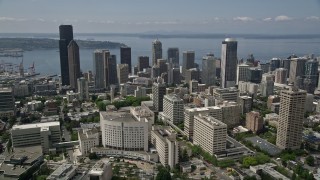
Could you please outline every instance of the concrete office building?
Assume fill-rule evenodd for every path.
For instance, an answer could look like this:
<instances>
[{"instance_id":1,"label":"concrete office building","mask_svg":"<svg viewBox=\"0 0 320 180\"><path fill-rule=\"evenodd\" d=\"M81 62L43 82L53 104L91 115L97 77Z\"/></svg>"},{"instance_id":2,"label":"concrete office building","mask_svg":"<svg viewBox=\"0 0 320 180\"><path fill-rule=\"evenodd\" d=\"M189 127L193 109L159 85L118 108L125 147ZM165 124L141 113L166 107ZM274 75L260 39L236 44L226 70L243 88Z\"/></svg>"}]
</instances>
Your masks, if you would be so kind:
<instances>
[{"instance_id":1,"label":"concrete office building","mask_svg":"<svg viewBox=\"0 0 320 180\"><path fill-rule=\"evenodd\" d=\"M189 92L190 94L195 93L197 93L199 89L198 90L199 82L196 80L193 80L189 81Z\"/></svg>"},{"instance_id":2,"label":"concrete office building","mask_svg":"<svg viewBox=\"0 0 320 180\"><path fill-rule=\"evenodd\" d=\"M60 61L61 77L61 81L62 85L69 85L70 82L69 77L69 72L68 53L68 46L73 39L73 29L72 25L60 25L59 28L59 37L60 35L59 44Z\"/></svg>"},{"instance_id":3,"label":"concrete office building","mask_svg":"<svg viewBox=\"0 0 320 180\"><path fill-rule=\"evenodd\" d=\"M15 115L15 102L12 89L10 88L0 88L0 118L3 117L11 117Z\"/></svg>"},{"instance_id":4,"label":"concrete office building","mask_svg":"<svg viewBox=\"0 0 320 180\"><path fill-rule=\"evenodd\" d=\"M216 99L222 101L229 101L238 102L239 90L236 88L232 87L230 88L217 88L213 89L213 95L215 98Z\"/></svg>"},{"instance_id":5,"label":"concrete office building","mask_svg":"<svg viewBox=\"0 0 320 180\"><path fill-rule=\"evenodd\" d=\"M289 83L294 83L296 79L296 77L301 76L299 77L303 77L305 74L305 64L307 61L307 59L303 58L292 58L291 61L290 65L289 78Z\"/></svg>"},{"instance_id":6,"label":"concrete office building","mask_svg":"<svg viewBox=\"0 0 320 180\"><path fill-rule=\"evenodd\" d=\"M261 83L260 84L261 93L263 97L267 97L274 94L274 75L270 74L266 74L268 73L264 74L263 74Z\"/></svg>"},{"instance_id":7,"label":"concrete office building","mask_svg":"<svg viewBox=\"0 0 320 180\"><path fill-rule=\"evenodd\" d=\"M298 89L292 86L289 90L285 90L281 91L280 96L280 105L279 120L279 124L277 130L277 137L276 144L279 148L284 149L299 149L301 144L302 138L303 122L306 97L306 92Z\"/></svg>"},{"instance_id":8,"label":"concrete office building","mask_svg":"<svg viewBox=\"0 0 320 180\"><path fill-rule=\"evenodd\" d=\"M286 84L287 80L287 78L288 70L283 68L279 68L275 70L275 83L284 84Z\"/></svg>"},{"instance_id":9,"label":"concrete office building","mask_svg":"<svg viewBox=\"0 0 320 180\"><path fill-rule=\"evenodd\" d=\"M81 74L80 69L80 62L79 47L75 41L73 40L71 40L69 45L68 46L68 58L69 76L70 87L73 89L76 89L77 87L77 79L80 78Z\"/></svg>"},{"instance_id":10,"label":"concrete office building","mask_svg":"<svg viewBox=\"0 0 320 180\"><path fill-rule=\"evenodd\" d=\"M105 86L106 82L105 75L105 64L108 64L104 62L107 60L110 55L110 54L109 50L105 49L101 49L99 50L95 50L93 54L93 70L95 86L96 89L103 89L107 86Z\"/></svg>"},{"instance_id":11,"label":"concrete office building","mask_svg":"<svg viewBox=\"0 0 320 180\"><path fill-rule=\"evenodd\" d=\"M61 165L45 179L48 180L68 180L73 178L76 174L77 166L75 166L71 164L65 164L65 163Z\"/></svg>"},{"instance_id":12,"label":"concrete office building","mask_svg":"<svg viewBox=\"0 0 320 180\"><path fill-rule=\"evenodd\" d=\"M149 62L149 56L139 56L138 59L138 66L137 64L138 68L138 71L144 71L142 70L150 67Z\"/></svg>"},{"instance_id":13,"label":"concrete office building","mask_svg":"<svg viewBox=\"0 0 320 180\"><path fill-rule=\"evenodd\" d=\"M202 60L202 71L201 82L209 86L215 85L216 81L216 59L213 54L207 54L207 56L203 57Z\"/></svg>"},{"instance_id":14,"label":"concrete office building","mask_svg":"<svg viewBox=\"0 0 320 180\"><path fill-rule=\"evenodd\" d=\"M249 69L251 66L247 64L239 64L237 67L237 83L238 85L239 81L242 81L247 82L248 80L248 73Z\"/></svg>"},{"instance_id":15,"label":"concrete office building","mask_svg":"<svg viewBox=\"0 0 320 180\"><path fill-rule=\"evenodd\" d=\"M168 62L171 62L172 63L174 67L179 67L179 48L168 48L167 52L167 56Z\"/></svg>"},{"instance_id":16,"label":"concrete office building","mask_svg":"<svg viewBox=\"0 0 320 180\"><path fill-rule=\"evenodd\" d=\"M209 116L197 115L194 119L194 130L193 143L200 146L202 149L212 155L217 152L221 152L226 150L227 126L226 124L220 121L213 117Z\"/></svg>"},{"instance_id":17,"label":"concrete office building","mask_svg":"<svg viewBox=\"0 0 320 180\"><path fill-rule=\"evenodd\" d=\"M184 75L185 77L185 82L187 83L192 80L200 81L200 70L197 68L193 68L186 70Z\"/></svg>"},{"instance_id":18,"label":"concrete office building","mask_svg":"<svg viewBox=\"0 0 320 180\"><path fill-rule=\"evenodd\" d=\"M231 38L226 38L222 43L221 63L221 87L223 88L227 88L232 87L236 85L237 63L237 42L236 40Z\"/></svg>"},{"instance_id":19,"label":"concrete office building","mask_svg":"<svg viewBox=\"0 0 320 180\"><path fill-rule=\"evenodd\" d=\"M247 76L248 76L247 79L249 82L256 83L260 83L262 79L262 70L260 68L252 67L253 68L249 68Z\"/></svg>"},{"instance_id":20,"label":"concrete office building","mask_svg":"<svg viewBox=\"0 0 320 180\"><path fill-rule=\"evenodd\" d=\"M318 76L318 68L319 62L316 60L310 60L305 63L305 72L304 87L303 89L305 90L309 93L314 93L315 89L316 91Z\"/></svg>"},{"instance_id":21,"label":"concrete office building","mask_svg":"<svg viewBox=\"0 0 320 180\"><path fill-rule=\"evenodd\" d=\"M61 141L60 136L61 138L60 127L60 122L47 122L45 123L26 124L24 125L15 125L12 127L11 134L12 145L14 148L17 147L34 146L41 145L42 149L44 153L49 153L49 149L52 148L55 143L59 143Z\"/></svg>"},{"instance_id":22,"label":"concrete office building","mask_svg":"<svg viewBox=\"0 0 320 180\"><path fill-rule=\"evenodd\" d=\"M137 86L137 88L134 92L134 95L136 98L140 98L148 96L146 94L146 88L145 87Z\"/></svg>"},{"instance_id":23,"label":"concrete office building","mask_svg":"<svg viewBox=\"0 0 320 180\"><path fill-rule=\"evenodd\" d=\"M89 179L92 180L111 180L113 176L112 169L112 165L109 161L105 161L101 160L96 163L88 173Z\"/></svg>"},{"instance_id":24,"label":"concrete office building","mask_svg":"<svg viewBox=\"0 0 320 180\"><path fill-rule=\"evenodd\" d=\"M271 63L259 63L258 67L262 69L262 73L268 73L269 72L270 64Z\"/></svg>"},{"instance_id":25,"label":"concrete office building","mask_svg":"<svg viewBox=\"0 0 320 180\"><path fill-rule=\"evenodd\" d=\"M153 104L155 111L159 111L157 112L163 111L163 99L166 92L166 85L163 81L163 79L159 78L158 78L157 82L153 83L152 89L152 93L153 97L152 96Z\"/></svg>"},{"instance_id":26,"label":"concrete office building","mask_svg":"<svg viewBox=\"0 0 320 180\"><path fill-rule=\"evenodd\" d=\"M159 155L159 159L160 163L164 166L169 166L170 168L174 168L177 163L178 165L179 161L179 143L176 139L176 135L174 130L173 129L172 131L170 127L160 126L154 126L152 127L151 136L151 142L155 147Z\"/></svg>"},{"instance_id":27,"label":"concrete office building","mask_svg":"<svg viewBox=\"0 0 320 180\"><path fill-rule=\"evenodd\" d=\"M156 40L152 42L152 66L155 65L157 65L157 61L158 59L162 59L162 44L157 38Z\"/></svg>"},{"instance_id":28,"label":"concrete office building","mask_svg":"<svg viewBox=\"0 0 320 180\"><path fill-rule=\"evenodd\" d=\"M185 77L186 74L186 71L192 68L195 68L195 52L193 51L184 51L183 54L183 60L182 73Z\"/></svg>"},{"instance_id":29,"label":"concrete office building","mask_svg":"<svg viewBox=\"0 0 320 180\"><path fill-rule=\"evenodd\" d=\"M148 151L148 122L141 121L137 121L131 114L124 112L100 112L100 124L102 135L102 145L106 148L110 148L119 150L138 151Z\"/></svg>"},{"instance_id":30,"label":"concrete office building","mask_svg":"<svg viewBox=\"0 0 320 180\"><path fill-rule=\"evenodd\" d=\"M120 84L127 83L128 81L129 72L129 68L128 64L117 64L117 71L118 83Z\"/></svg>"},{"instance_id":31,"label":"concrete office building","mask_svg":"<svg viewBox=\"0 0 320 180\"><path fill-rule=\"evenodd\" d=\"M181 99L178 95L174 94L164 95L163 106L163 112L164 116L166 116L170 122L176 125L182 123L184 118L184 106L183 99Z\"/></svg>"},{"instance_id":32,"label":"concrete office building","mask_svg":"<svg viewBox=\"0 0 320 180\"><path fill-rule=\"evenodd\" d=\"M91 148L98 146L99 146L99 130L95 128L93 129L82 129L78 131L79 147L79 149L82 155L85 156L91 153Z\"/></svg>"},{"instance_id":33,"label":"concrete office building","mask_svg":"<svg viewBox=\"0 0 320 180\"><path fill-rule=\"evenodd\" d=\"M289 59L282 59L281 62L281 68L287 69L287 74L286 78L290 77L289 76L289 73L291 60Z\"/></svg>"},{"instance_id":34,"label":"concrete office building","mask_svg":"<svg viewBox=\"0 0 320 180\"><path fill-rule=\"evenodd\" d=\"M217 119L219 120L226 124L227 124L228 128L232 128L238 125L239 125L240 116L241 112L241 105L237 104L238 103L225 101L224 100L223 104L217 106L221 108L222 112L222 119Z\"/></svg>"},{"instance_id":35,"label":"concrete office building","mask_svg":"<svg viewBox=\"0 0 320 180\"><path fill-rule=\"evenodd\" d=\"M239 81L238 88L240 93L249 93L255 96L256 96L260 86L259 85L259 84L249 82Z\"/></svg>"},{"instance_id":36,"label":"concrete office building","mask_svg":"<svg viewBox=\"0 0 320 180\"><path fill-rule=\"evenodd\" d=\"M241 113L244 114L245 114L251 111L252 109L253 100L252 97L248 96L240 96L239 99L239 103L241 106Z\"/></svg>"},{"instance_id":37,"label":"concrete office building","mask_svg":"<svg viewBox=\"0 0 320 180\"><path fill-rule=\"evenodd\" d=\"M166 73L168 71L167 66L167 60L165 59L158 59L157 61L157 65L159 69L159 75L163 74L161 73Z\"/></svg>"},{"instance_id":38,"label":"concrete office building","mask_svg":"<svg viewBox=\"0 0 320 180\"><path fill-rule=\"evenodd\" d=\"M185 108L184 113L184 132L190 140L191 139L192 139L194 132L194 116L201 114L208 114L214 118L222 120L222 111L220 107L216 106L210 106L212 107L194 108Z\"/></svg>"},{"instance_id":39,"label":"concrete office building","mask_svg":"<svg viewBox=\"0 0 320 180\"><path fill-rule=\"evenodd\" d=\"M82 78L77 79L77 83L79 96L79 100L81 101L85 100L89 100L90 96L89 98L89 89L88 82L85 78L81 77Z\"/></svg>"},{"instance_id":40,"label":"concrete office building","mask_svg":"<svg viewBox=\"0 0 320 180\"><path fill-rule=\"evenodd\" d=\"M269 71L273 71L281 67L281 59L279 58L272 58L270 61L270 67Z\"/></svg>"},{"instance_id":41,"label":"concrete office building","mask_svg":"<svg viewBox=\"0 0 320 180\"><path fill-rule=\"evenodd\" d=\"M260 115L260 113L255 111L251 111L246 114L246 128L250 130L255 133L260 130L263 129L263 119Z\"/></svg>"},{"instance_id":42,"label":"concrete office building","mask_svg":"<svg viewBox=\"0 0 320 180\"><path fill-rule=\"evenodd\" d=\"M131 47L123 46L121 46L120 49L120 63L123 64L128 64L129 73L131 73L132 69L131 56Z\"/></svg>"}]
</instances>

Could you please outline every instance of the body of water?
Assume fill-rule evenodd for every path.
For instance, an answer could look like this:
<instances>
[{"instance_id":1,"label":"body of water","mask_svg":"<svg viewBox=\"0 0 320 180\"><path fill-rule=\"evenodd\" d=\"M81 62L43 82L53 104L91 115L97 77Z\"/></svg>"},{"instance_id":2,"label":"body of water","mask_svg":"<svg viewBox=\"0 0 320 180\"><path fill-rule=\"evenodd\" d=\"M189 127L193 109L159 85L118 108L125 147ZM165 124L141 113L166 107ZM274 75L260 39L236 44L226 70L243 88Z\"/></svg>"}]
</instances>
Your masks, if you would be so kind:
<instances>
[{"instance_id":1,"label":"body of water","mask_svg":"<svg viewBox=\"0 0 320 180\"><path fill-rule=\"evenodd\" d=\"M272 57L286 58L292 54L295 54L301 56L308 54L314 54L319 57L320 53L320 38L296 39L255 39L237 38L238 44L238 58L246 59L249 54L253 54L256 60L259 60L263 62L269 61ZM180 64L182 64L182 51L191 50L195 50L196 62L201 65L201 59L208 53L214 53L215 57L220 57L221 51L221 44L223 40L218 38L214 39L208 38L209 39L201 38L165 38L159 39L162 43L163 49L163 57L166 58L166 52L169 47L178 47L180 51ZM48 74L60 74L60 65L58 49L52 49L50 50L41 50L25 51L23 59L25 68L27 68L34 63L36 71L43 75ZM152 57L152 41L155 39L145 38L120 36L96 35L85 34L87 35L76 35L74 39L83 39L81 40L92 39L102 41L111 41L124 43L132 48L132 64L136 66L137 57L142 55L150 57L150 64ZM85 72L92 69L93 65L93 53L94 49L80 49L80 58L82 71ZM120 61L119 49L110 49L111 53L117 55L117 61ZM17 64L21 62L21 58L10 58L10 61ZM9 59L0 57L0 60L9 61Z\"/></svg>"}]
</instances>

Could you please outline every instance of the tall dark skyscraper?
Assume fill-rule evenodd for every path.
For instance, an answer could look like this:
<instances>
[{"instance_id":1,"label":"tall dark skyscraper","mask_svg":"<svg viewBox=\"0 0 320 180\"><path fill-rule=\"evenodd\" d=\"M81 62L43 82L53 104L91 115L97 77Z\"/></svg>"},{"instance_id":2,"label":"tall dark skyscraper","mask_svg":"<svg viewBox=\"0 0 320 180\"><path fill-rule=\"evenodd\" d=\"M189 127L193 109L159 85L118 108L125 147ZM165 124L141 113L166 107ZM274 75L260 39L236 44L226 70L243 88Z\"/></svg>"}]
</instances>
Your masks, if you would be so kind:
<instances>
[{"instance_id":1,"label":"tall dark skyscraper","mask_svg":"<svg viewBox=\"0 0 320 180\"><path fill-rule=\"evenodd\" d=\"M77 79L80 78L80 62L79 47L75 41L73 40L69 43L68 48L68 55L69 75L70 87L73 89L77 88Z\"/></svg>"},{"instance_id":2,"label":"tall dark skyscraper","mask_svg":"<svg viewBox=\"0 0 320 180\"><path fill-rule=\"evenodd\" d=\"M108 77L107 81L109 85L114 85L118 83L117 74L117 66L116 55L111 55L108 57L107 64L108 74L107 78Z\"/></svg>"},{"instance_id":3,"label":"tall dark skyscraper","mask_svg":"<svg viewBox=\"0 0 320 180\"><path fill-rule=\"evenodd\" d=\"M236 40L231 38L226 38L222 43L221 63L221 87L224 88L234 87L236 84L237 64L237 42Z\"/></svg>"},{"instance_id":4,"label":"tall dark skyscraper","mask_svg":"<svg viewBox=\"0 0 320 180\"><path fill-rule=\"evenodd\" d=\"M71 40L73 40L73 29L72 25L61 25L59 26L59 30L60 38L59 43L60 61L61 73L61 77L62 85L69 85L70 83L69 76L69 72L68 53L68 46Z\"/></svg>"},{"instance_id":5,"label":"tall dark skyscraper","mask_svg":"<svg viewBox=\"0 0 320 180\"><path fill-rule=\"evenodd\" d=\"M138 59L138 71L143 71L144 68L149 68L149 56L139 56Z\"/></svg>"},{"instance_id":6,"label":"tall dark skyscraper","mask_svg":"<svg viewBox=\"0 0 320 180\"><path fill-rule=\"evenodd\" d=\"M168 62L170 62L175 66L173 67L178 67L179 65L179 49L177 48L168 48L167 52L167 56Z\"/></svg>"},{"instance_id":7,"label":"tall dark skyscraper","mask_svg":"<svg viewBox=\"0 0 320 180\"><path fill-rule=\"evenodd\" d=\"M130 74L132 70L131 61L131 47L123 46L124 47L120 47L120 63L123 64L128 64L129 68L129 72Z\"/></svg>"},{"instance_id":8,"label":"tall dark skyscraper","mask_svg":"<svg viewBox=\"0 0 320 180\"><path fill-rule=\"evenodd\" d=\"M184 51L183 54L183 64L182 71L184 77L187 70L195 67L195 52L193 51Z\"/></svg>"}]
</instances>

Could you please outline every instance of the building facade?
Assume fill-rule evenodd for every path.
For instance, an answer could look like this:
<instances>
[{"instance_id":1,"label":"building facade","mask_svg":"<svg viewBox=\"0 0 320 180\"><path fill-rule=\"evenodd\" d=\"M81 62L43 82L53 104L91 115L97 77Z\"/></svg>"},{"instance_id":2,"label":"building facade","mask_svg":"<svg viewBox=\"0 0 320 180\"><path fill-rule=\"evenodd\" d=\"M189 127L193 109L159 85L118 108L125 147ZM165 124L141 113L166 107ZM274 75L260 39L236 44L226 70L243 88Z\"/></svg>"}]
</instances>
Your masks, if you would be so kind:
<instances>
[{"instance_id":1,"label":"building facade","mask_svg":"<svg viewBox=\"0 0 320 180\"><path fill-rule=\"evenodd\" d=\"M130 74L132 70L131 59L131 47L123 46L121 47L120 48L120 63L123 64L128 64L129 72Z\"/></svg>"},{"instance_id":2,"label":"building facade","mask_svg":"<svg viewBox=\"0 0 320 180\"><path fill-rule=\"evenodd\" d=\"M68 58L69 76L70 87L73 89L75 89L78 87L77 84L77 79L80 78L81 74L80 69L80 60L79 47L75 41L73 40L71 40L69 45L68 46Z\"/></svg>"},{"instance_id":3,"label":"building facade","mask_svg":"<svg viewBox=\"0 0 320 180\"><path fill-rule=\"evenodd\" d=\"M293 87L290 89L281 91L280 96L280 102L279 121L278 119L279 124L277 130L277 137L276 144L279 148L284 149L299 149L301 144L302 138L303 122L306 97L306 92Z\"/></svg>"},{"instance_id":4,"label":"building facade","mask_svg":"<svg viewBox=\"0 0 320 180\"><path fill-rule=\"evenodd\" d=\"M18 125L14 125L12 128L11 133L12 147L19 147L34 146L41 145L42 149L44 153L49 153L49 149L52 148L55 143L59 143L61 141L60 122L49 122L45 123L38 123L32 124Z\"/></svg>"},{"instance_id":5,"label":"building facade","mask_svg":"<svg viewBox=\"0 0 320 180\"><path fill-rule=\"evenodd\" d=\"M202 71L201 82L209 86L215 85L216 81L216 59L213 54L207 54L207 56L203 57L202 62Z\"/></svg>"},{"instance_id":6,"label":"building facade","mask_svg":"<svg viewBox=\"0 0 320 180\"><path fill-rule=\"evenodd\" d=\"M197 115L194 119L194 132L193 143L200 146L202 149L212 155L217 152L221 152L226 150L227 126L225 123L223 123L215 118L208 116Z\"/></svg>"},{"instance_id":7,"label":"building facade","mask_svg":"<svg viewBox=\"0 0 320 180\"><path fill-rule=\"evenodd\" d=\"M59 28L59 33L60 37L59 42L60 63L61 75L61 81L62 85L69 85L70 81L69 80L69 72L68 53L68 46L71 41L72 39L73 41L73 29L72 25L60 25Z\"/></svg>"},{"instance_id":8,"label":"building facade","mask_svg":"<svg viewBox=\"0 0 320 180\"><path fill-rule=\"evenodd\" d=\"M157 38L156 40L152 42L152 66L157 64L157 61L158 59L162 59L162 44Z\"/></svg>"},{"instance_id":9,"label":"building facade","mask_svg":"<svg viewBox=\"0 0 320 180\"><path fill-rule=\"evenodd\" d=\"M221 63L221 87L224 88L232 87L236 85L236 81L237 61L237 42L236 40L231 38L226 38L222 43Z\"/></svg>"},{"instance_id":10,"label":"building facade","mask_svg":"<svg viewBox=\"0 0 320 180\"><path fill-rule=\"evenodd\" d=\"M163 111L164 115L168 118L170 122L177 125L183 122L184 116L184 105L183 101L178 95L174 94L164 95L163 106Z\"/></svg>"}]
</instances>

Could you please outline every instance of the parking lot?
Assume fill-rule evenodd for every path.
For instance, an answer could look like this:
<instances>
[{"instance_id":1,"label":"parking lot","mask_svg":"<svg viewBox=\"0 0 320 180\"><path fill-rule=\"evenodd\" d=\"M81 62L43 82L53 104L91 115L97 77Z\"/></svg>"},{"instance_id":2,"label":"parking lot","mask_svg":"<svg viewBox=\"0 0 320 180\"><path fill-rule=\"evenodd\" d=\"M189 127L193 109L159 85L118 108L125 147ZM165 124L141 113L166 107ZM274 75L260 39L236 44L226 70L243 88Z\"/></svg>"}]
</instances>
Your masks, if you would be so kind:
<instances>
[{"instance_id":1,"label":"parking lot","mask_svg":"<svg viewBox=\"0 0 320 180\"><path fill-rule=\"evenodd\" d=\"M278 154L281 153L281 149L280 149L276 146L274 144L270 143L264 139L261 138L257 136L253 136L255 137L249 137L244 140L246 140L250 142L255 146L259 147L260 149L265 151L271 155L273 156Z\"/></svg>"}]
</instances>

